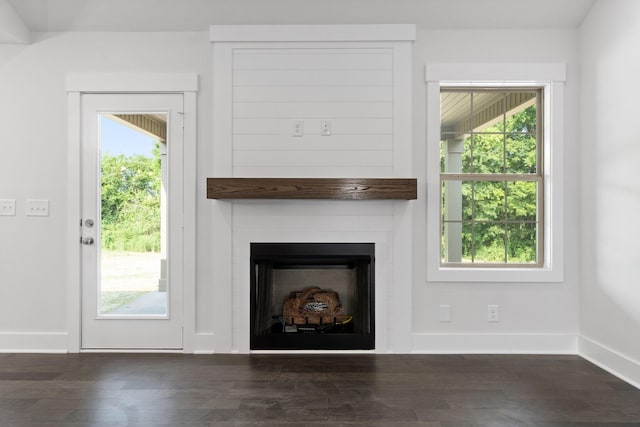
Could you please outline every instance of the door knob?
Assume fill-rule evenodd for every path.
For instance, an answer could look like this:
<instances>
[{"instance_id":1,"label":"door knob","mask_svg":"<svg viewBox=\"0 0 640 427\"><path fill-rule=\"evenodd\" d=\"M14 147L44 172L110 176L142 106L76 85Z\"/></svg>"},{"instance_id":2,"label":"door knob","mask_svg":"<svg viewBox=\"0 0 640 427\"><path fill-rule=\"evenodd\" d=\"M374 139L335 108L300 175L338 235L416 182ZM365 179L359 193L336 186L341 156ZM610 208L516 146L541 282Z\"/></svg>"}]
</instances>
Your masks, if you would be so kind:
<instances>
[{"instance_id":1,"label":"door knob","mask_svg":"<svg viewBox=\"0 0 640 427\"><path fill-rule=\"evenodd\" d=\"M94 240L93 237L86 237L81 239L81 243L84 245L92 245L94 244Z\"/></svg>"}]
</instances>

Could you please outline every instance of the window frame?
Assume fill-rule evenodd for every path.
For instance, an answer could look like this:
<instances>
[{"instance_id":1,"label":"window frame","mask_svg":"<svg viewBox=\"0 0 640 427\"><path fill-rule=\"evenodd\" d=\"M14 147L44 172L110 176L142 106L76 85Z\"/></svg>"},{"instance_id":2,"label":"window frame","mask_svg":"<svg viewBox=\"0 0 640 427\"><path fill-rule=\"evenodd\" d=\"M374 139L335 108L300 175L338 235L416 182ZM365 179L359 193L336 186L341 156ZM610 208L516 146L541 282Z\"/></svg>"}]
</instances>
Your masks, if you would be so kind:
<instances>
[{"instance_id":1,"label":"window frame","mask_svg":"<svg viewBox=\"0 0 640 427\"><path fill-rule=\"evenodd\" d=\"M427 146L426 150L427 210L427 282L560 282L564 279L563 262L563 204L562 200L563 174L564 102L564 86L566 79L566 64L545 63L485 64L457 64L427 64L425 73L427 88ZM463 265L441 264L440 243L441 239L440 182L440 93L442 87L451 88L523 88L540 87L543 91L543 141L542 152L544 168L543 173L543 191L544 197L541 222L545 225L542 235L543 255L539 265Z\"/></svg>"},{"instance_id":2,"label":"window frame","mask_svg":"<svg viewBox=\"0 0 640 427\"><path fill-rule=\"evenodd\" d=\"M473 109L473 95L481 93L496 92L507 93L530 92L535 93L536 117L536 166L537 172L533 174L501 172L502 173L450 172L440 171L439 177L440 181L440 195L439 200L443 201L443 187L445 182L475 182L479 181L494 182L535 182L537 187L536 204L536 263L528 263L507 262L507 257L505 253L505 262L460 262L440 261L441 267L464 268L502 268L506 267L521 268L543 268L544 252L544 173L545 169L544 160L544 88L540 86L524 87L519 86L515 87L507 86L497 88L493 86L477 87L465 87L442 85L440 87L441 93L468 93L471 97L471 105ZM447 221L443 221L443 214L441 209L440 214L440 230L442 231ZM473 128L470 132L471 139L475 135L483 135L484 131L476 132ZM442 253L442 233L439 242ZM507 118L506 111L503 115L503 121ZM507 222L506 217L502 223L506 226ZM504 241L505 251L508 242ZM503 137L506 135L506 131L502 131ZM441 129L441 143L443 138ZM472 223L476 221L472 217ZM442 202L439 207L442 209Z\"/></svg>"}]
</instances>

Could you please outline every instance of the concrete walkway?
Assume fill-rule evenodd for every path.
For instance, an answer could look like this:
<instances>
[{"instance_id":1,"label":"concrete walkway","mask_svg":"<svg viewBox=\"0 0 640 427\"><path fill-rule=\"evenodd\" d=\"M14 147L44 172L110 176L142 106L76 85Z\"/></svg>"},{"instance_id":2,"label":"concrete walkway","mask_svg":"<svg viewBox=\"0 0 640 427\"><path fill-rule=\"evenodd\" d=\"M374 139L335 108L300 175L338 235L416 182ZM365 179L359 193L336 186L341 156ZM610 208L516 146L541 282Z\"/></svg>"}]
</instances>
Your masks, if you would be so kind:
<instances>
[{"instance_id":1,"label":"concrete walkway","mask_svg":"<svg viewBox=\"0 0 640 427\"><path fill-rule=\"evenodd\" d=\"M167 311L167 303L168 293L155 291L155 292L146 293L134 300L107 313L110 315L118 314L116 315L165 315Z\"/></svg>"}]
</instances>

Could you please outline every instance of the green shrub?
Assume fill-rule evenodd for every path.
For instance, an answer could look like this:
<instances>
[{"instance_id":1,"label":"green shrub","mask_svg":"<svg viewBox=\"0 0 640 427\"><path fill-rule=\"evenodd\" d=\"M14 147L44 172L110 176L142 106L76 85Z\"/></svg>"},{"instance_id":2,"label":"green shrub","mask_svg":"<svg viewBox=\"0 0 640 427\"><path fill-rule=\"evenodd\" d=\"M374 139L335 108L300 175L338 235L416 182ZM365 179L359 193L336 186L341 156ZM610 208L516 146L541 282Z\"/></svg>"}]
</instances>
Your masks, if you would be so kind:
<instances>
[{"instance_id":1,"label":"green shrub","mask_svg":"<svg viewBox=\"0 0 640 427\"><path fill-rule=\"evenodd\" d=\"M103 154L101 166L102 178L101 194L102 242L103 248L109 250L141 252L160 252L160 208L161 174L158 146L153 152L153 157L138 155L131 156Z\"/></svg>"}]
</instances>

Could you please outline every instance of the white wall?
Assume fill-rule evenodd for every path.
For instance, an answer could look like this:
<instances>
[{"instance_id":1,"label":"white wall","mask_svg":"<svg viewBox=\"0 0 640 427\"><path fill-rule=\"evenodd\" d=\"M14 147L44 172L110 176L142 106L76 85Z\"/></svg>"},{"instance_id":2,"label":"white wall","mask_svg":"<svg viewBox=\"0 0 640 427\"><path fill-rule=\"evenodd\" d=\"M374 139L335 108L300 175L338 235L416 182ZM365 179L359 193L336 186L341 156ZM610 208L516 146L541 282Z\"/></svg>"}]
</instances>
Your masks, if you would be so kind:
<instances>
[{"instance_id":1,"label":"white wall","mask_svg":"<svg viewBox=\"0 0 640 427\"><path fill-rule=\"evenodd\" d=\"M565 124L566 136L564 140L565 163L563 167L565 183L565 220L563 224L566 251L563 283L446 283L426 282L424 240L424 208L419 221L414 221L414 280L413 303L414 351L461 352L575 352L578 327L579 247L578 212L578 160L570 154L576 151L577 142L578 47L576 31L420 31L414 47L414 114L413 118L414 172L424 181L424 142L426 138L426 89L424 81L424 63L543 62L567 63ZM499 304L501 321L492 324L487 321L487 304ZM452 306L452 322L440 323L438 314L440 304ZM420 185L420 194L424 195L424 188Z\"/></svg>"},{"instance_id":2,"label":"white wall","mask_svg":"<svg viewBox=\"0 0 640 427\"><path fill-rule=\"evenodd\" d=\"M0 198L17 199L17 216L0 218L0 350L65 350L67 325L66 266L65 247L70 231L66 231L67 197L67 129L65 73L72 72L195 72L201 75L201 91L197 101L201 117L210 117L211 75L210 47L206 32L194 33L86 33L36 34L31 45L0 45L0 164ZM198 187L199 235L207 237L205 182L210 157L210 126L202 119L198 131ZM205 305L212 297L210 290L204 285L198 289L198 330L211 330L212 322ZM25 217L25 202L26 198L45 198L50 200L50 217ZM198 281L204 284L211 275L206 261L199 260ZM207 238L198 238L199 254L207 253Z\"/></svg>"},{"instance_id":3,"label":"white wall","mask_svg":"<svg viewBox=\"0 0 640 427\"><path fill-rule=\"evenodd\" d=\"M581 103L581 178L583 182L581 197L582 225L581 230L583 245L580 254L582 262L581 317L581 353L640 385L640 251L638 251L640 198L640 181L638 177L638 163L640 159L640 146L637 138L640 89L638 78L640 74L640 2L633 0L598 1L583 24L580 33L582 69Z\"/></svg>"},{"instance_id":4,"label":"white wall","mask_svg":"<svg viewBox=\"0 0 640 427\"><path fill-rule=\"evenodd\" d=\"M0 350L23 349L65 350L66 346L66 263L64 250L67 237L66 222L66 123L65 72L197 72L201 78L201 88L198 98L198 156L197 331L208 337L214 332L212 308L215 297L212 283L216 273L210 258L212 234L211 217L215 204L205 198L205 178L212 175L212 101L211 48L206 33L86 33L36 34L32 45L0 45L0 198L18 199L18 216L0 218ZM539 284L426 283L424 267L425 251L425 210L421 207L414 219L413 266L413 313L414 351L516 351L575 352L575 336L578 330L579 231L578 226L578 158L565 154L565 246L567 250L564 282ZM414 45L413 124L414 176L424 177L425 106L426 100L423 67L426 62L564 62L568 64L565 153L578 152L577 128L578 86L577 31L421 31ZM47 198L51 200L51 215L46 218L25 217L24 204L26 198ZM501 304L501 322L489 324L486 320L486 305ZM438 307L441 303L453 306L452 323L438 323ZM424 178L420 183L421 199L410 203L424 203ZM348 218L351 205L340 206Z\"/></svg>"}]
</instances>

